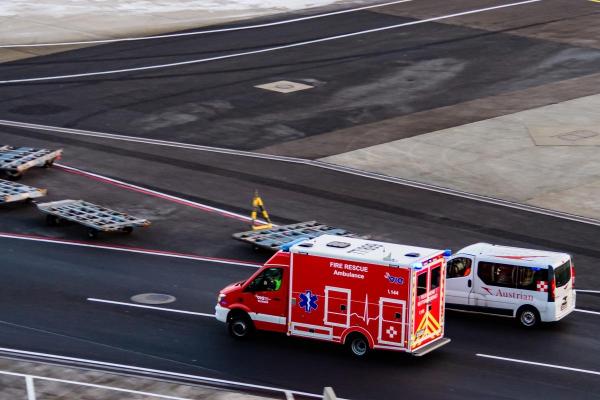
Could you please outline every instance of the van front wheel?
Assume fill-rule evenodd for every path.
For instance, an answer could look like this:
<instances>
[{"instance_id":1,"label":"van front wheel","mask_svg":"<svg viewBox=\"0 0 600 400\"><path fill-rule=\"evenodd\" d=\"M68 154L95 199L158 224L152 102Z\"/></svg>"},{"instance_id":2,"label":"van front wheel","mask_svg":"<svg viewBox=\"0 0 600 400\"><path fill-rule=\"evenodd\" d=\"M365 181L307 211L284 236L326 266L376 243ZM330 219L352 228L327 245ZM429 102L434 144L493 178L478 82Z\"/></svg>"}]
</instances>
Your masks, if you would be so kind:
<instances>
[{"instance_id":1,"label":"van front wheel","mask_svg":"<svg viewBox=\"0 0 600 400\"><path fill-rule=\"evenodd\" d=\"M517 315L518 320L520 325L527 328L531 328L539 324L540 318L538 311L534 307L526 306L519 309Z\"/></svg>"}]
</instances>

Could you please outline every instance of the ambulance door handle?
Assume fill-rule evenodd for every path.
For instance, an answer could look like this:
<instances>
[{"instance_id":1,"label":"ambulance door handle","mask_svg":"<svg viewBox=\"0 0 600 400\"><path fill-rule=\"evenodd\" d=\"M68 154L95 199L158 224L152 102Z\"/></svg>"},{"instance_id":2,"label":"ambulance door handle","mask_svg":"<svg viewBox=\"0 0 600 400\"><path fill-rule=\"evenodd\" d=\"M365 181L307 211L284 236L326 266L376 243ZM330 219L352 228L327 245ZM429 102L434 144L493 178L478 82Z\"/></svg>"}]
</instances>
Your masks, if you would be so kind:
<instances>
[{"instance_id":1,"label":"ambulance door handle","mask_svg":"<svg viewBox=\"0 0 600 400\"><path fill-rule=\"evenodd\" d=\"M468 287L470 288L472 285L472 281L470 278L468 281Z\"/></svg>"},{"instance_id":2,"label":"ambulance door handle","mask_svg":"<svg viewBox=\"0 0 600 400\"><path fill-rule=\"evenodd\" d=\"M276 301L281 301L281 299L277 297L274 297L273 300Z\"/></svg>"}]
</instances>

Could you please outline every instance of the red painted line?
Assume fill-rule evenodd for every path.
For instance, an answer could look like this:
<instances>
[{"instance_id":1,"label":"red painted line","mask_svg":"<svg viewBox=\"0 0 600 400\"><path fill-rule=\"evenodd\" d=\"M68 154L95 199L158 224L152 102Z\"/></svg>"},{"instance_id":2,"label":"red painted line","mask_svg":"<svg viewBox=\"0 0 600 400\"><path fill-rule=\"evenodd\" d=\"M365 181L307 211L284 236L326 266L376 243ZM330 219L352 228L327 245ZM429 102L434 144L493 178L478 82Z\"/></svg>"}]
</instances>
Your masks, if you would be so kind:
<instances>
[{"instance_id":1,"label":"red painted line","mask_svg":"<svg viewBox=\"0 0 600 400\"><path fill-rule=\"evenodd\" d=\"M245 222L252 222L251 218L246 216L224 210L170 195L114 179L106 177L62 164L55 164L55 167L65 172L81 176L127 190L151 196L190 207ZM262 221L255 222L258 224L264 223Z\"/></svg>"},{"instance_id":2,"label":"red painted line","mask_svg":"<svg viewBox=\"0 0 600 400\"><path fill-rule=\"evenodd\" d=\"M142 254L187 259L217 263L232 264L253 267L257 268L262 266L262 264L248 261L214 257L160 250L148 249L143 248L119 245L97 244L81 241L65 239L59 239L40 235L20 234L4 232L0 232L0 238L23 240L27 240L39 242L68 245L82 247L128 252Z\"/></svg>"}]
</instances>

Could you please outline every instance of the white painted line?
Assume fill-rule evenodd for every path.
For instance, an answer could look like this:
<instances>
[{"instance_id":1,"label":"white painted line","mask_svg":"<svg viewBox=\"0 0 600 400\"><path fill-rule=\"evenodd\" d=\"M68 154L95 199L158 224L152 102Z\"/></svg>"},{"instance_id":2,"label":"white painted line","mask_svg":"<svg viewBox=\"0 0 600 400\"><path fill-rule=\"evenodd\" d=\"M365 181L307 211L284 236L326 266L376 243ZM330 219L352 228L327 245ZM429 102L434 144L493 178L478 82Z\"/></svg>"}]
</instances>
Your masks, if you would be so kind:
<instances>
[{"instance_id":1,"label":"white painted line","mask_svg":"<svg viewBox=\"0 0 600 400\"><path fill-rule=\"evenodd\" d=\"M28 235L0 232L0 238L22 240L45 243L65 245L79 247L116 251L139 254L165 257L192 260L201 261L212 263L233 265L256 268L260 268L262 265L256 263L202 256L164 251L111 245L101 244L92 244L84 242L52 238L40 236Z\"/></svg>"},{"instance_id":2,"label":"white painted line","mask_svg":"<svg viewBox=\"0 0 600 400\"><path fill-rule=\"evenodd\" d=\"M575 309L574 311L584 313L596 315L600 315L600 312L588 310L579 309Z\"/></svg>"},{"instance_id":3,"label":"white painted line","mask_svg":"<svg viewBox=\"0 0 600 400\"><path fill-rule=\"evenodd\" d=\"M101 299L95 298L87 298L87 301L94 302L125 306L137 308L151 309L152 310L163 311L182 314L186 314L191 315L204 317L215 318L214 314L195 312L168 308L137 304L125 302L121 302Z\"/></svg>"},{"instance_id":4,"label":"white painted line","mask_svg":"<svg viewBox=\"0 0 600 400\"><path fill-rule=\"evenodd\" d=\"M55 166L69 172L84 176L89 177L102 182L112 184L119 187L156 197L202 210L215 213L246 222L252 222L252 218L247 216L211 206L153 190L101 175L62 164L54 163ZM257 224L263 224L267 221L257 220ZM275 228L278 225L272 224Z\"/></svg>"},{"instance_id":5,"label":"white painted line","mask_svg":"<svg viewBox=\"0 0 600 400\"><path fill-rule=\"evenodd\" d=\"M476 356L480 357L510 362L538 366L552 368L588 374L596 375L600 375L599 371L588 370L584 369L569 367L552 364L543 363L523 360L503 357L477 353Z\"/></svg>"},{"instance_id":6,"label":"white painted line","mask_svg":"<svg viewBox=\"0 0 600 400\"><path fill-rule=\"evenodd\" d=\"M377 173L369 172L316 160L303 159L291 157L279 156L236 150L177 142L143 138L84 130L51 126L4 120L0 120L0 125L57 133L58 132L72 135L92 137L136 143L216 153L245 157L307 165L317 168L332 170L338 172L386 182L448 195L519 210L591 225L600 226L600 220L547 209L471 193L401 178L389 176Z\"/></svg>"},{"instance_id":7,"label":"white painted line","mask_svg":"<svg viewBox=\"0 0 600 400\"><path fill-rule=\"evenodd\" d=\"M44 47L53 46L86 45L132 41L153 40L157 39L181 37L245 30L250 30L281 25L333 16L361 11L375 8L379 8L412 1L414 0L399 0L396 1L366 6L350 9L314 15L267 23L227 28L214 29L199 31L160 35L136 37L96 40L84 41L60 42L51 43L23 44L8 44L0 45L0 48Z\"/></svg>"},{"instance_id":8,"label":"white painted line","mask_svg":"<svg viewBox=\"0 0 600 400\"><path fill-rule=\"evenodd\" d=\"M587 293L600 294L600 291L598 290L589 290L577 289L574 291L582 293Z\"/></svg>"},{"instance_id":9,"label":"white painted line","mask_svg":"<svg viewBox=\"0 0 600 400\"><path fill-rule=\"evenodd\" d=\"M35 400L35 393L33 380L35 379L39 380L69 384L79 386L89 387L132 394L171 400L193 400L191 399L159 394L128 389L111 386L101 385L77 381L46 377L42 376L25 374L6 371L0 371L0 375L4 375L22 377L26 379L28 398Z\"/></svg>"},{"instance_id":10,"label":"white painted line","mask_svg":"<svg viewBox=\"0 0 600 400\"><path fill-rule=\"evenodd\" d=\"M291 390L268 386L214 378L196 375L178 373L167 371L146 368L122 364L118 364L93 360L87 359L63 356L45 353L34 352L8 348L4 348L0 347L0 352L10 353L16 355L36 357L48 359L52 359L71 362L76 362L99 366L146 373L160 375L168 377L187 379L198 381L202 381L210 383L241 387L249 389L254 389L270 391L280 393L284 393L288 391L296 395L320 399L323 397L317 394Z\"/></svg>"},{"instance_id":11,"label":"white painted line","mask_svg":"<svg viewBox=\"0 0 600 400\"><path fill-rule=\"evenodd\" d=\"M316 39L244 52L193 60L163 64L129 68L73 74L17 79L0 81L0 84L34 82L56 80L85 77L117 74L121 73L154 70L203 63L214 61L241 57L251 55L262 54L287 49L305 46L358 36L416 25L448 19L456 17L474 14L523 5L540 2L545 0L527 0L519 2L484 8L472 10L436 17L387 26Z\"/></svg>"}]
</instances>

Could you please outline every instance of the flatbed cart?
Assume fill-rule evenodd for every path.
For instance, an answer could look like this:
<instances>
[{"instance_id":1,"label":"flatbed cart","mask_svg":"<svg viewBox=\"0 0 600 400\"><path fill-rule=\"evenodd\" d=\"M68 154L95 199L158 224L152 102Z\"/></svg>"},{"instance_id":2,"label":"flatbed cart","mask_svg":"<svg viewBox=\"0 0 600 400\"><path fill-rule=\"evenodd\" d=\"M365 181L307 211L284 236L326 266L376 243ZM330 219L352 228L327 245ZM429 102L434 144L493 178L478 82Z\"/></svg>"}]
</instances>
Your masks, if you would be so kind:
<instances>
[{"instance_id":1,"label":"flatbed cart","mask_svg":"<svg viewBox=\"0 0 600 400\"><path fill-rule=\"evenodd\" d=\"M56 160L60 159L62 153L62 149L56 150L41 149L26 147L14 147L6 146L0 146L0 171L1 169L9 180L19 180L27 170L33 167L50 167Z\"/></svg>"},{"instance_id":2,"label":"flatbed cart","mask_svg":"<svg viewBox=\"0 0 600 400\"><path fill-rule=\"evenodd\" d=\"M145 227L150 225L150 221L131 216L124 213L113 210L81 200L63 200L37 204L38 209L43 213L47 214L46 219L48 225L54 226L58 225L64 220L74 222L82 225L88 228L88 238L97 238L100 232L123 232L128 234L132 232L135 227Z\"/></svg>"},{"instance_id":3,"label":"flatbed cart","mask_svg":"<svg viewBox=\"0 0 600 400\"><path fill-rule=\"evenodd\" d=\"M300 238L306 238L311 239L325 234L366 239L366 237L358 235L341 228L337 228L314 221L309 221L274 227L269 229L247 231L233 234L233 238L252 245L255 250L264 249L272 251L276 251L280 250L281 245Z\"/></svg>"},{"instance_id":4,"label":"flatbed cart","mask_svg":"<svg viewBox=\"0 0 600 400\"><path fill-rule=\"evenodd\" d=\"M0 205L3 204L24 201L45 196L48 190L28 186L14 182L4 180L0 179Z\"/></svg>"}]
</instances>

